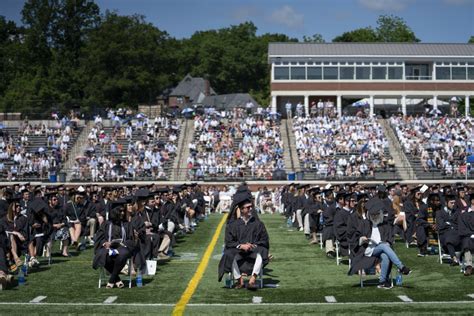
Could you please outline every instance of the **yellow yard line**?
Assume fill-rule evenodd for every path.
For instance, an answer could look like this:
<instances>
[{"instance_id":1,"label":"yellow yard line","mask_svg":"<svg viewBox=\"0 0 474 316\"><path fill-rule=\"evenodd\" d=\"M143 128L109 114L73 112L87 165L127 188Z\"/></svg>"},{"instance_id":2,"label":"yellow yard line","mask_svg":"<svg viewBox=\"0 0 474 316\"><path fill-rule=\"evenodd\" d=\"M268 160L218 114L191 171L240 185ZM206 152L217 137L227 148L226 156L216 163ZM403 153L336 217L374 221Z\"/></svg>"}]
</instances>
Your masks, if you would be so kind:
<instances>
[{"instance_id":1,"label":"yellow yard line","mask_svg":"<svg viewBox=\"0 0 474 316\"><path fill-rule=\"evenodd\" d=\"M192 296L197 288L199 283L202 278L205 271L207 267L212 254L219 237L221 231L226 221L228 214L225 214L221 220L214 234L210 243L207 248L199 265L194 275L188 284L188 285L175 307L173 311L173 315L178 316L183 315L185 309Z\"/></svg>"}]
</instances>

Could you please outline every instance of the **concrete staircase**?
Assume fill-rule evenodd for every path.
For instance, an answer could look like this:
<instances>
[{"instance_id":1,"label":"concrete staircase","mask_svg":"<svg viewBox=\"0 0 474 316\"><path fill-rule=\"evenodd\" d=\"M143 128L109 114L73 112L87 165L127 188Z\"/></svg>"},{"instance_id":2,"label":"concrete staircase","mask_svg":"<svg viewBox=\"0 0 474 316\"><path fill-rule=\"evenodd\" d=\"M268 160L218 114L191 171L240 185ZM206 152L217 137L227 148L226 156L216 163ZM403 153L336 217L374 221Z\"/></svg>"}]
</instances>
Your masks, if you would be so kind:
<instances>
[{"instance_id":1,"label":"concrete staircase","mask_svg":"<svg viewBox=\"0 0 474 316\"><path fill-rule=\"evenodd\" d=\"M301 171L300 163L298 157L296 149L296 143L294 134L292 130L292 123L291 119L282 119L280 125L281 137L283 141L284 145L284 158L285 168L287 173L292 172L297 172Z\"/></svg>"},{"instance_id":2,"label":"concrete staircase","mask_svg":"<svg viewBox=\"0 0 474 316\"><path fill-rule=\"evenodd\" d=\"M410 164L408 159L404 153L398 140L394 132L390 126L389 120L383 119L378 120L383 129L386 136L388 140L390 154L393 158L397 170L402 180L416 180L417 178L415 173Z\"/></svg>"},{"instance_id":3,"label":"concrete staircase","mask_svg":"<svg viewBox=\"0 0 474 316\"><path fill-rule=\"evenodd\" d=\"M64 165L60 172L66 173L66 181L72 181L72 173L71 171L73 167L76 160L75 158L80 155L82 156L84 154L87 144L87 138L91 130L94 125L94 121L91 120L86 123L74 145L70 151L68 159Z\"/></svg>"},{"instance_id":4,"label":"concrete staircase","mask_svg":"<svg viewBox=\"0 0 474 316\"><path fill-rule=\"evenodd\" d=\"M188 145L193 141L194 131L194 120L185 119L182 123L182 130L179 137L178 142L178 146L179 152L177 157L174 162L172 171L171 180L174 181L186 181L187 175L187 160L190 155L190 150Z\"/></svg>"}]
</instances>

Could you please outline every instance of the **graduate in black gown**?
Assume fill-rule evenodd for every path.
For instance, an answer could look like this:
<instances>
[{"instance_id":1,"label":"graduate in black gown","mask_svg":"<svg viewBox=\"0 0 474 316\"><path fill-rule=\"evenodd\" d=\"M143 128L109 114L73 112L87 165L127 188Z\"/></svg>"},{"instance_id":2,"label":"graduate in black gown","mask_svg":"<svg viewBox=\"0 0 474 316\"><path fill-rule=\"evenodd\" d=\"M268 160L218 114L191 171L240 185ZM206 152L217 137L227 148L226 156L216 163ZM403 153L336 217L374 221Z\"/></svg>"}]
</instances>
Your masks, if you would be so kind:
<instances>
[{"instance_id":1,"label":"graduate in black gown","mask_svg":"<svg viewBox=\"0 0 474 316\"><path fill-rule=\"evenodd\" d=\"M441 210L437 212L436 217L436 224L438 229L439 237L442 246L445 251L447 251L452 260L451 263L453 265L458 265L459 263L455 253L456 251L460 250L461 243L458 228L458 221L460 213L455 207L456 199L455 195L449 194L445 196L446 206Z\"/></svg>"},{"instance_id":2,"label":"graduate in black gown","mask_svg":"<svg viewBox=\"0 0 474 316\"><path fill-rule=\"evenodd\" d=\"M464 275L468 276L472 275L472 253L474 253L474 193L470 195L469 202L470 203L468 209L460 215L459 220L459 234L461 239L463 255L464 255L465 270Z\"/></svg>"},{"instance_id":3,"label":"graduate in black gown","mask_svg":"<svg viewBox=\"0 0 474 316\"><path fill-rule=\"evenodd\" d=\"M265 265L268 263L269 239L265 226L256 216L253 216L254 211L252 201L247 193L236 193L233 199L234 211L231 215L231 219L227 222L225 233L225 247L224 254L219 264L219 272L218 279L220 281L225 273L232 272L236 281L236 288L241 288L245 285L241 273L245 273L250 276L248 287L251 289L256 289L256 278Z\"/></svg>"},{"instance_id":4,"label":"graduate in black gown","mask_svg":"<svg viewBox=\"0 0 474 316\"><path fill-rule=\"evenodd\" d=\"M96 269L103 267L111 274L106 288L111 288L116 287L121 288L125 286L120 279L119 274L126 264L128 259L134 255L138 247L139 233L133 229L132 223L126 221L123 206L119 206L113 208L110 212L109 220L105 222L101 225L94 238L95 244L95 255L93 261L93 268Z\"/></svg>"},{"instance_id":5,"label":"graduate in black gown","mask_svg":"<svg viewBox=\"0 0 474 316\"><path fill-rule=\"evenodd\" d=\"M347 234L349 230L348 229L348 223L350 215L353 213L357 200L357 197L355 193L344 194L344 200L340 200L340 204L341 208L336 213L334 217L334 231L336 240L339 242L340 256L348 256L349 252L349 239Z\"/></svg>"}]
</instances>

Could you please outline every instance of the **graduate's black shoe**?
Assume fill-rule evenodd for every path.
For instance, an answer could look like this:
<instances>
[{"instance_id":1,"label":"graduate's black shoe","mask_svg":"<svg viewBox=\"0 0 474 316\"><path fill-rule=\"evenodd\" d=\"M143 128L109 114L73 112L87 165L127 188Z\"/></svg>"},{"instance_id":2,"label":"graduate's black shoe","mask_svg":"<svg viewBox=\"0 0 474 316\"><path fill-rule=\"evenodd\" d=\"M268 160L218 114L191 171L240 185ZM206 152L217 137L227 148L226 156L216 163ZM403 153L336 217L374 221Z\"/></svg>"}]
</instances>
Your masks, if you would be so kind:
<instances>
[{"instance_id":1,"label":"graduate's black shoe","mask_svg":"<svg viewBox=\"0 0 474 316\"><path fill-rule=\"evenodd\" d=\"M377 288L382 289L392 289L393 287L391 283L387 281L383 283L379 283L379 286L378 284Z\"/></svg>"},{"instance_id":2,"label":"graduate's black shoe","mask_svg":"<svg viewBox=\"0 0 474 316\"><path fill-rule=\"evenodd\" d=\"M335 258L336 256L335 252L334 251L330 251L326 254L328 258Z\"/></svg>"},{"instance_id":3,"label":"graduate's black shoe","mask_svg":"<svg viewBox=\"0 0 474 316\"><path fill-rule=\"evenodd\" d=\"M453 257L450 265L453 266L458 266L459 264L459 262L455 256L454 259Z\"/></svg>"},{"instance_id":4,"label":"graduate's black shoe","mask_svg":"<svg viewBox=\"0 0 474 316\"><path fill-rule=\"evenodd\" d=\"M412 271L412 270L405 266L403 268L399 269L399 272L403 274L404 275L409 275Z\"/></svg>"}]
</instances>

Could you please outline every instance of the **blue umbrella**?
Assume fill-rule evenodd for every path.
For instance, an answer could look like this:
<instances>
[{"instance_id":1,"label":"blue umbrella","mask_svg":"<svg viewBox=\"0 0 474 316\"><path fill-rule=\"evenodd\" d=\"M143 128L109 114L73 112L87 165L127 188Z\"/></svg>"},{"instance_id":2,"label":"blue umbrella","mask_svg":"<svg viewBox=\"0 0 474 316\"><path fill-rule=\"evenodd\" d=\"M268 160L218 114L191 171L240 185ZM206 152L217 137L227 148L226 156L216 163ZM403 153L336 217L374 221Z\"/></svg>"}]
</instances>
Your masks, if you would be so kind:
<instances>
[{"instance_id":1,"label":"blue umbrella","mask_svg":"<svg viewBox=\"0 0 474 316\"><path fill-rule=\"evenodd\" d=\"M350 106L357 107L368 106L369 104L368 100L367 99L363 99L361 100L360 100L356 102L352 103L352 105Z\"/></svg>"}]
</instances>

